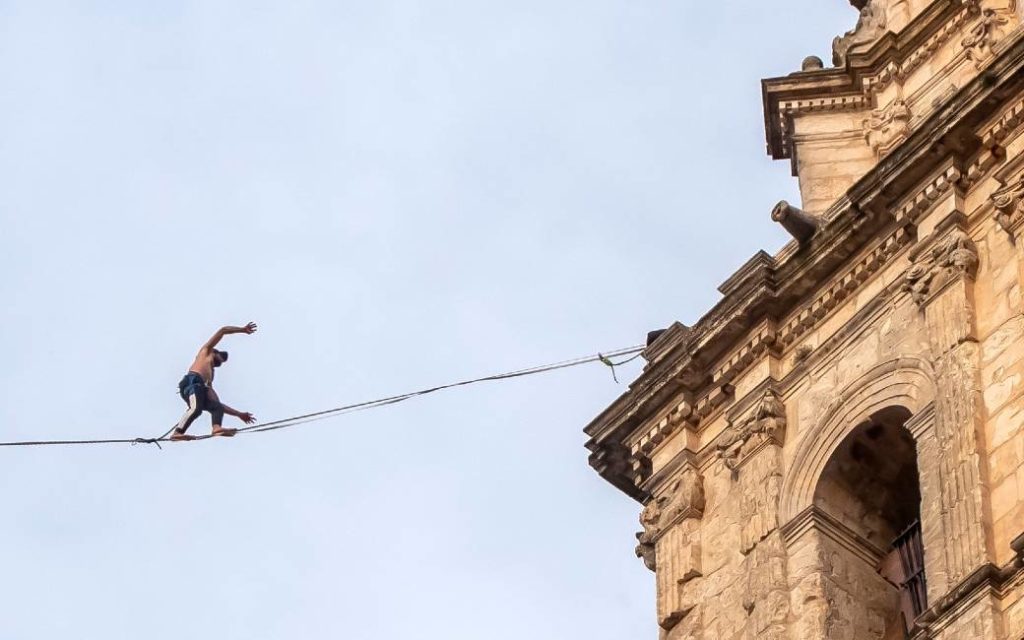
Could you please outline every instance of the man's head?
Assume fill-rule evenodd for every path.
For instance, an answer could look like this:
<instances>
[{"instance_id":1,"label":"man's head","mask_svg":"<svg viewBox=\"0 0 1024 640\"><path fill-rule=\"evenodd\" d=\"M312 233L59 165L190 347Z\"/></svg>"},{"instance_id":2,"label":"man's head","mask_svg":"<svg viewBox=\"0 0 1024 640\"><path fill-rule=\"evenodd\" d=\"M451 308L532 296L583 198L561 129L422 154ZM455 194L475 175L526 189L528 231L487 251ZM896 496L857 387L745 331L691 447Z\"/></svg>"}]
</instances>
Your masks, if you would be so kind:
<instances>
[{"instance_id":1,"label":"man's head","mask_svg":"<svg viewBox=\"0 0 1024 640\"><path fill-rule=\"evenodd\" d=\"M225 363L228 359L228 352L215 349L213 351L214 354L213 363L215 367L218 367Z\"/></svg>"}]
</instances>

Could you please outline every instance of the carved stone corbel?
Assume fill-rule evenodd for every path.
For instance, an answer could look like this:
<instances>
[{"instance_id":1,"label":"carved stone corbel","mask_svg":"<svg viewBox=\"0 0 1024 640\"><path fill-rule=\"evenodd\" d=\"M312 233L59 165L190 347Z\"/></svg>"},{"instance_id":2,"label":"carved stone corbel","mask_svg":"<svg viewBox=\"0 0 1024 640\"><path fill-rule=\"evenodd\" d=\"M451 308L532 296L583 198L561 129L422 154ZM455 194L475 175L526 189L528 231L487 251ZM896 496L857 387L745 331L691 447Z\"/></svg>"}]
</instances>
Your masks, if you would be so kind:
<instances>
[{"instance_id":1,"label":"carved stone corbel","mask_svg":"<svg viewBox=\"0 0 1024 640\"><path fill-rule=\"evenodd\" d=\"M638 543L635 549L636 557L641 558L646 568L652 571L656 571L656 535L660 532L658 525L661 515L656 500L652 500L640 513L640 522L644 530L636 534Z\"/></svg>"},{"instance_id":2,"label":"carved stone corbel","mask_svg":"<svg viewBox=\"0 0 1024 640\"><path fill-rule=\"evenodd\" d=\"M998 225L1016 241L1018 233L1024 225L1024 155L1019 155L1005 162L1003 166L996 171L993 176L1000 186L990 194L989 198L994 210L993 216Z\"/></svg>"},{"instance_id":3,"label":"carved stone corbel","mask_svg":"<svg viewBox=\"0 0 1024 640\"><path fill-rule=\"evenodd\" d=\"M923 308L931 297L948 283L962 277L974 278L978 264L978 252L972 240L960 227L954 227L944 236L935 241L930 248L921 252L905 275L902 289L910 293L911 297L918 306Z\"/></svg>"},{"instance_id":4,"label":"carved stone corbel","mask_svg":"<svg viewBox=\"0 0 1024 640\"><path fill-rule=\"evenodd\" d=\"M1008 180L1000 189L993 192L990 197L996 211L995 218L1000 227L1015 238L1019 229L1024 221L1024 173L1012 180Z\"/></svg>"},{"instance_id":5,"label":"carved stone corbel","mask_svg":"<svg viewBox=\"0 0 1024 640\"><path fill-rule=\"evenodd\" d=\"M702 518L705 506L705 497L702 477L695 467L686 467L669 485L666 491L650 500L640 513L640 522L644 530L636 534L638 544L635 550L638 557L643 559L645 566L653 572L656 568L656 542L670 528L679 522L688 518Z\"/></svg>"},{"instance_id":6,"label":"carved stone corbel","mask_svg":"<svg viewBox=\"0 0 1024 640\"><path fill-rule=\"evenodd\" d=\"M781 445L784 439L786 424L785 405L773 388L767 388L752 410L744 418L729 425L716 445L716 454L735 477L744 457L766 441L773 441Z\"/></svg>"}]
</instances>

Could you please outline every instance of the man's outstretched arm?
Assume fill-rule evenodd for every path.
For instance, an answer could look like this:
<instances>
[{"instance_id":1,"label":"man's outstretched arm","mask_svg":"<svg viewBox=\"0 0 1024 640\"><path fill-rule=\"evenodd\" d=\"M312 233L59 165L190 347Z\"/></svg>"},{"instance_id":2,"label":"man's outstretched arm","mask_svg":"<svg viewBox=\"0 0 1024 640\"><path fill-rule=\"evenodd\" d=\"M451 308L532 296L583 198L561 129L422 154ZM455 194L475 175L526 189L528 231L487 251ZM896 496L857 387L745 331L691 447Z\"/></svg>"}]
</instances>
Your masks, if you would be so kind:
<instances>
[{"instance_id":1,"label":"man's outstretched arm","mask_svg":"<svg viewBox=\"0 0 1024 640\"><path fill-rule=\"evenodd\" d=\"M244 327L232 326L225 326L218 330L203 346L201 351L207 351L214 348L224 336L232 334L243 333L250 335L256 332L258 326L253 322L248 322Z\"/></svg>"},{"instance_id":2,"label":"man's outstretched arm","mask_svg":"<svg viewBox=\"0 0 1024 640\"><path fill-rule=\"evenodd\" d=\"M239 411L225 404L221 403L221 407L226 415L230 415L238 418L247 424L254 424L256 420L252 413Z\"/></svg>"}]
</instances>

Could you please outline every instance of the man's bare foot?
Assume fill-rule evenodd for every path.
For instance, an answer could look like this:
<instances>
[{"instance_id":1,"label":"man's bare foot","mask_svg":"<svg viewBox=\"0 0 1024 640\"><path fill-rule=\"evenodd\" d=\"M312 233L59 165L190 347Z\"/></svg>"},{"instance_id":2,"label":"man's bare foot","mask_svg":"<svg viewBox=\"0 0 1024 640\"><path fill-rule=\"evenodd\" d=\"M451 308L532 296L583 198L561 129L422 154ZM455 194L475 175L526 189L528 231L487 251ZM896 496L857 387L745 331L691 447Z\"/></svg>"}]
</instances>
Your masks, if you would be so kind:
<instances>
[{"instance_id":1,"label":"man's bare foot","mask_svg":"<svg viewBox=\"0 0 1024 640\"><path fill-rule=\"evenodd\" d=\"M218 436L231 437L235 435L239 430L232 428L214 427L212 431L212 436Z\"/></svg>"},{"instance_id":2,"label":"man's bare foot","mask_svg":"<svg viewBox=\"0 0 1024 640\"><path fill-rule=\"evenodd\" d=\"M169 439L172 441L188 441L195 440L196 436L189 435L183 432L173 431Z\"/></svg>"}]
</instances>

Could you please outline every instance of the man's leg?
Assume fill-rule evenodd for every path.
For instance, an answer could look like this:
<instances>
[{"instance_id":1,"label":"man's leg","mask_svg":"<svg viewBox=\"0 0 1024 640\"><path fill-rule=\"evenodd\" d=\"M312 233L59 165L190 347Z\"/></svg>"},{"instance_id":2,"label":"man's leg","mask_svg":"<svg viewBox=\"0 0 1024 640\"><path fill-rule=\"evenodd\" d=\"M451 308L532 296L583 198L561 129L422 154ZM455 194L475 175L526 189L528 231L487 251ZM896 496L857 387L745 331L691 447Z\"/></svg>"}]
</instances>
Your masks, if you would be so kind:
<instances>
[{"instance_id":1,"label":"man's leg","mask_svg":"<svg viewBox=\"0 0 1024 640\"><path fill-rule=\"evenodd\" d=\"M194 436L190 436L185 433L191 425L201 414L203 410L203 404L199 396L202 390L198 390L188 396L188 407L185 413L175 427L170 437L171 440L187 440L194 439Z\"/></svg>"},{"instance_id":2,"label":"man's leg","mask_svg":"<svg viewBox=\"0 0 1024 640\"><path fill-rule=\"evenodd\" d=\"M237 429L229 428L224 428L222 425L224 414L224 409L216 393L213 389L208 389L208 410L211 415L212 435L229 437L233 436L237 433Z\"/></svg>"}]
</instances>

